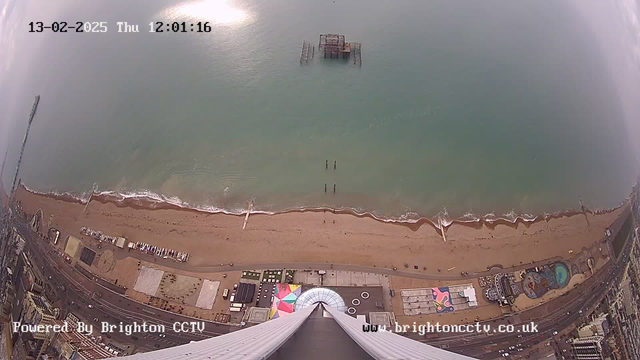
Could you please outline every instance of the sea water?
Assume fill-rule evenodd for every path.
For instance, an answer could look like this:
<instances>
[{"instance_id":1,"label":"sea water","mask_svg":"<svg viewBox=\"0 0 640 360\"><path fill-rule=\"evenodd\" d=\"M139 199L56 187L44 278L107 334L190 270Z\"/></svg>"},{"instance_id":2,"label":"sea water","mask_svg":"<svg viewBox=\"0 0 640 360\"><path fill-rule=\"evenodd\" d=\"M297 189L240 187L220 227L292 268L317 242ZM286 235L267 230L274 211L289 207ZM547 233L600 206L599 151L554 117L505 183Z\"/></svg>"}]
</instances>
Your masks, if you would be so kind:
<instances>
[{"instance_id":1,"label":"sea water","mask_svg":"<svg viewBox=\"0 0 640 360\"><path fill-rule=\"evenodd\" d=\"M628 36L621 25L611 37L599 34L614 20L594 19L575 2L501 1L294 1L290 0L113 2L64 0L53 4L36 1L8 1L2 37L8 49L1 75L3 125L10 145L3 182L10 185L34 95L42 96L25 151L20 177L28 187L41 192L67 192L86 197L91 191L138 195L210 210L242 211L253 200L255 210L270 211L309 207L351 208L390 218L407 219L446 213L453 218L468 214L536 214L580 207L580 198L591 208L618 206L629 193L638 169L629 135L629 99L638 98L637 88L621 87L620 80L638 76L637 69L618 67L610 47L624 55L626 42L608 44L607 39ZM362 42L362 67L345 60L321 58L317 46L320 33L344 33L348 42ZM29 21L107 21L107 33L27 33ZM211 33L149 32L151 22L210 22ZM307 64L299 64L302 41L315 43L315 58ZM117 33L118 20L139 25L140 33Z\"/></svg>"}]
</instances>

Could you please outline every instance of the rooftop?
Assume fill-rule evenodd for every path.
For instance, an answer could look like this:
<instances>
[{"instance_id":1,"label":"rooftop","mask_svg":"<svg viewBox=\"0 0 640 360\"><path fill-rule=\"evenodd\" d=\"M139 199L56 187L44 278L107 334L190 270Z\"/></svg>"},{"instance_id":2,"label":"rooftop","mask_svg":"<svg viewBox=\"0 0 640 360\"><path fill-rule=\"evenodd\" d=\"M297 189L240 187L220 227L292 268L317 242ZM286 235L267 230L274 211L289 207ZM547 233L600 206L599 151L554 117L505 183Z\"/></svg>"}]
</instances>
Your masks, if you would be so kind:
<instances>
[{"instance_id":1,"label":"rooftop","mask_svg":"<svg viewBox=\"0 0 640 360\"><path fill-rule=\"evenodd\" d=\"M53 313L50 311L46 301L39 295L29 292L29 297L31 298L35 305L43 314L53 316Z\"/></svg>"},{"instance_id":2,"label":"rooftop","mask_svg":"<svg viewBox=\"0 0 640 360\"><path fill-rule=\"evenodd\" d=\"M115 355L87 336L76 331L74 327L69 327L74 329L68 332L60 332L59 334L61 342L66 342L73 346L78 352L82 356L87 359L103 359L112 357Z\"/></svg>"}]
</instances>

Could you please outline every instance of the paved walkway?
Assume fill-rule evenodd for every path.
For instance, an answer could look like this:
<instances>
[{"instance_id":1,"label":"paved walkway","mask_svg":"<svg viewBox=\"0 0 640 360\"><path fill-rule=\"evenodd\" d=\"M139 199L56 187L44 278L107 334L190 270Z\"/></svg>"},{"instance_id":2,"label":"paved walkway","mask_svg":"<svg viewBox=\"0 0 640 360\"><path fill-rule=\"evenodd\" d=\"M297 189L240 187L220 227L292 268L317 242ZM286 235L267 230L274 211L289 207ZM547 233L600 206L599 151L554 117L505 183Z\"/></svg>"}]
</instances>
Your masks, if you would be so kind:
<instances>
[{"instance_id":1,"label":"paved walkway","mask_svg":"<svg viewBox=\"0 0 640 360\"><path fill-rule=\"evenodd\" d=\"M129 251L113 247L108 249L115 252L117 260L122 260L128 257L147 262L194 273L211 273L263 269L267 269L326 270L339 270L374 273L420 279L437 280L464 280L505 272L513 272L565 260L560 256L509 268L500 268L500 264L494 264L490 270L479 272L470 272L464 277L458 271L454 274L428 273L413 272L400 269L395 270L386 268L371 266L318 262L284 262L243 264L208 266L196 266L158 257L135 250ZM92 240L90 244L83 240L84 245L97 252L101 251ZM101 248L111 247L111 245L103 243Z\"/></svg>"}]
</instances>

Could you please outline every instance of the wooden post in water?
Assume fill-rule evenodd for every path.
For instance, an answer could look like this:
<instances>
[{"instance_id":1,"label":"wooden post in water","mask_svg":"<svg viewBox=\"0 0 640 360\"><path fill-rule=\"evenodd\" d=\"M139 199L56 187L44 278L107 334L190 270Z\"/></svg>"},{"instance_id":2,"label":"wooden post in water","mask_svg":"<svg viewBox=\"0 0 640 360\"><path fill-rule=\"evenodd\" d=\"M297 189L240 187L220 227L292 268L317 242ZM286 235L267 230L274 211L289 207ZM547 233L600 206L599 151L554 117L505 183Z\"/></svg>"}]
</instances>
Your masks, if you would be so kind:
<instances>
[{"instance_id":1,"label":"wooden post in water","mask_svg":"<svg viewBox=\"0 0 640 360\"><path fill-rule=\"evenodd\" d=\"M325 182L324 190L325 194L327 191L327 185Z\"/></svg>"},{"instance_id":2,"label":"wooden post in water","mask_svg":"<svg viewBox=\"0 0 640 360\"><path fill-rule=\"evenodd\" d=\"M334 170L336 170L337 165L337 161L334 160Z\"/></svg>"},{"instance_id":3,"label":"wooden post in water","mask_svg":"<svg viewBox=\"0 0 640 360\"><path fill-rule=\"evenodd\" d=\"M336 192L336 184L334 184L333 191L334 195Z\"/></svg>"},{"instance_id":4,"label":"wooden post in water","mask_svg":"<svg viewBox=\"0 0 640 360\"><path fill-rule=\"evenodd\" d=\"M326 160L325 167L327 170L328 168L328 160Z\"/></svg>"}]
</instances>

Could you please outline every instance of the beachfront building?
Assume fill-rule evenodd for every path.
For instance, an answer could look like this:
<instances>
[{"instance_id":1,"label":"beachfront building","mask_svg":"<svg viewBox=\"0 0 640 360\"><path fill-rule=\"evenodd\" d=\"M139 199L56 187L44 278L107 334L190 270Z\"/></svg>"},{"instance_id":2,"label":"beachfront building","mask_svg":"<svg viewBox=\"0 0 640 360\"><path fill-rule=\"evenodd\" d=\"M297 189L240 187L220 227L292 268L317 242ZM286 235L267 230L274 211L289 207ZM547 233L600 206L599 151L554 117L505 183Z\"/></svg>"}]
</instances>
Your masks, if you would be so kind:
<instances>
[{"instance_id":1,"label":"beachfront building","mask_svg":"<svg viewBox=\"0 0 640 360\"><path fill-rule=\"evenodd\" d=\"M35 325L42 324L49 324L53 322L55 318L50 305L41 296L31 292L27 292L25 299L23 321L23 323Z\"/></svg>"},{"instance_id":2,"label":"beachfront building","mask_svg":"<svg viewBox=\"0 0 640 360\"><path fill-rule=\"evenodd\" d=\"M591 336L587 337L578 339L574 339L571 344L572 352L575 358L575 359L590 360L598 360L603 359L602 343L604 339L602 336Z\"/></svg>"},{"instance_id":3,"label":"beachfront building","mask_svg":"<svg viewBox=\"0 0 640 360\"><path fill-rule=\"evenodd\" d=\"M24 302L23 309L23 315L20 324L39 325L53 324L55 317L49 304L39 295L31 292L27 292ZM24 349L28 357L39 359L46 351L50 343L53 333L32 331L25 332L19 331L18 333L20 341L24 345Z\"/></svg>"},{"instance_id":4,"label":"beachfront building","mask_svg":"<svg viewBox=\"0 0 640 360\"><path fill-rule=\"evenodd\" d=\"M607 315L605 313L601 313L600 315L587 324L578 329L578 334L580 338L585 338L593 336L606 336L609 331L609 325L606 319Z\"/></svg>"},{"instance_id":5,"label":"beachfront building","mask_svg":"<svg viewBox=\"0 0 640 360\"><path fill-rule=\"evenodd\" d=\"M73 318L77 319L73 314L72 317L67 317L70 332L57 332L53 334L51 341L51 345L58 359L66 360L87 359L93 360L110 358L120 354L110 347L100 343L100 339L78 332L77 327L77 320L70 320ZM65 323L58 320L54 323L61 326Z\"/></svg>"},{"instance_id":6,"label":"beachfront building","mask_svg":"<svg viewBox=\"0 0 640 360\"><path fill-rule=\"evenodd\" d=\"M305 300L291 313L235 332L209 339L167 349L133 355L125 358L135 360L208 359L263 359L278 360L308 358L313 359L387 359L394 358L435 360L462 359L472 359L465 356L446 351L387 331L381 332L364 331L363 326L369 327L360 320L353 317L324 302L325 300L344 308L345 303L328 289L317 290L301 298Z\"/></svg>"},{"instance_id":7,"label":"beachfront building","mask_svg":"<svg viewBox=\"0 0 640 360\"><path fill-rule=\"evenodd\" d=\"M466 310L478 306L476 292L472 284L465 284L461 285L455 285L444 287L405 289L401 290L401 294L403 303L403 313L408 316L417 315L427 315L431 314L452 312L458 310Z\"/></svg>"},{"instance_id":8,"label":"beachfront building","mask_svg":"<svg viewBox=\"0 0 640 360\"><path fill-rule=\"evenodd\" d=\"M22 283L25 289L38 294L42 292L44 288L44 284L43 275L38 271L36 267L33 267L32 263L26 253L21 252L17 259L13 274L12 283L17 284Z\"/></svg>"}]
</instances>

